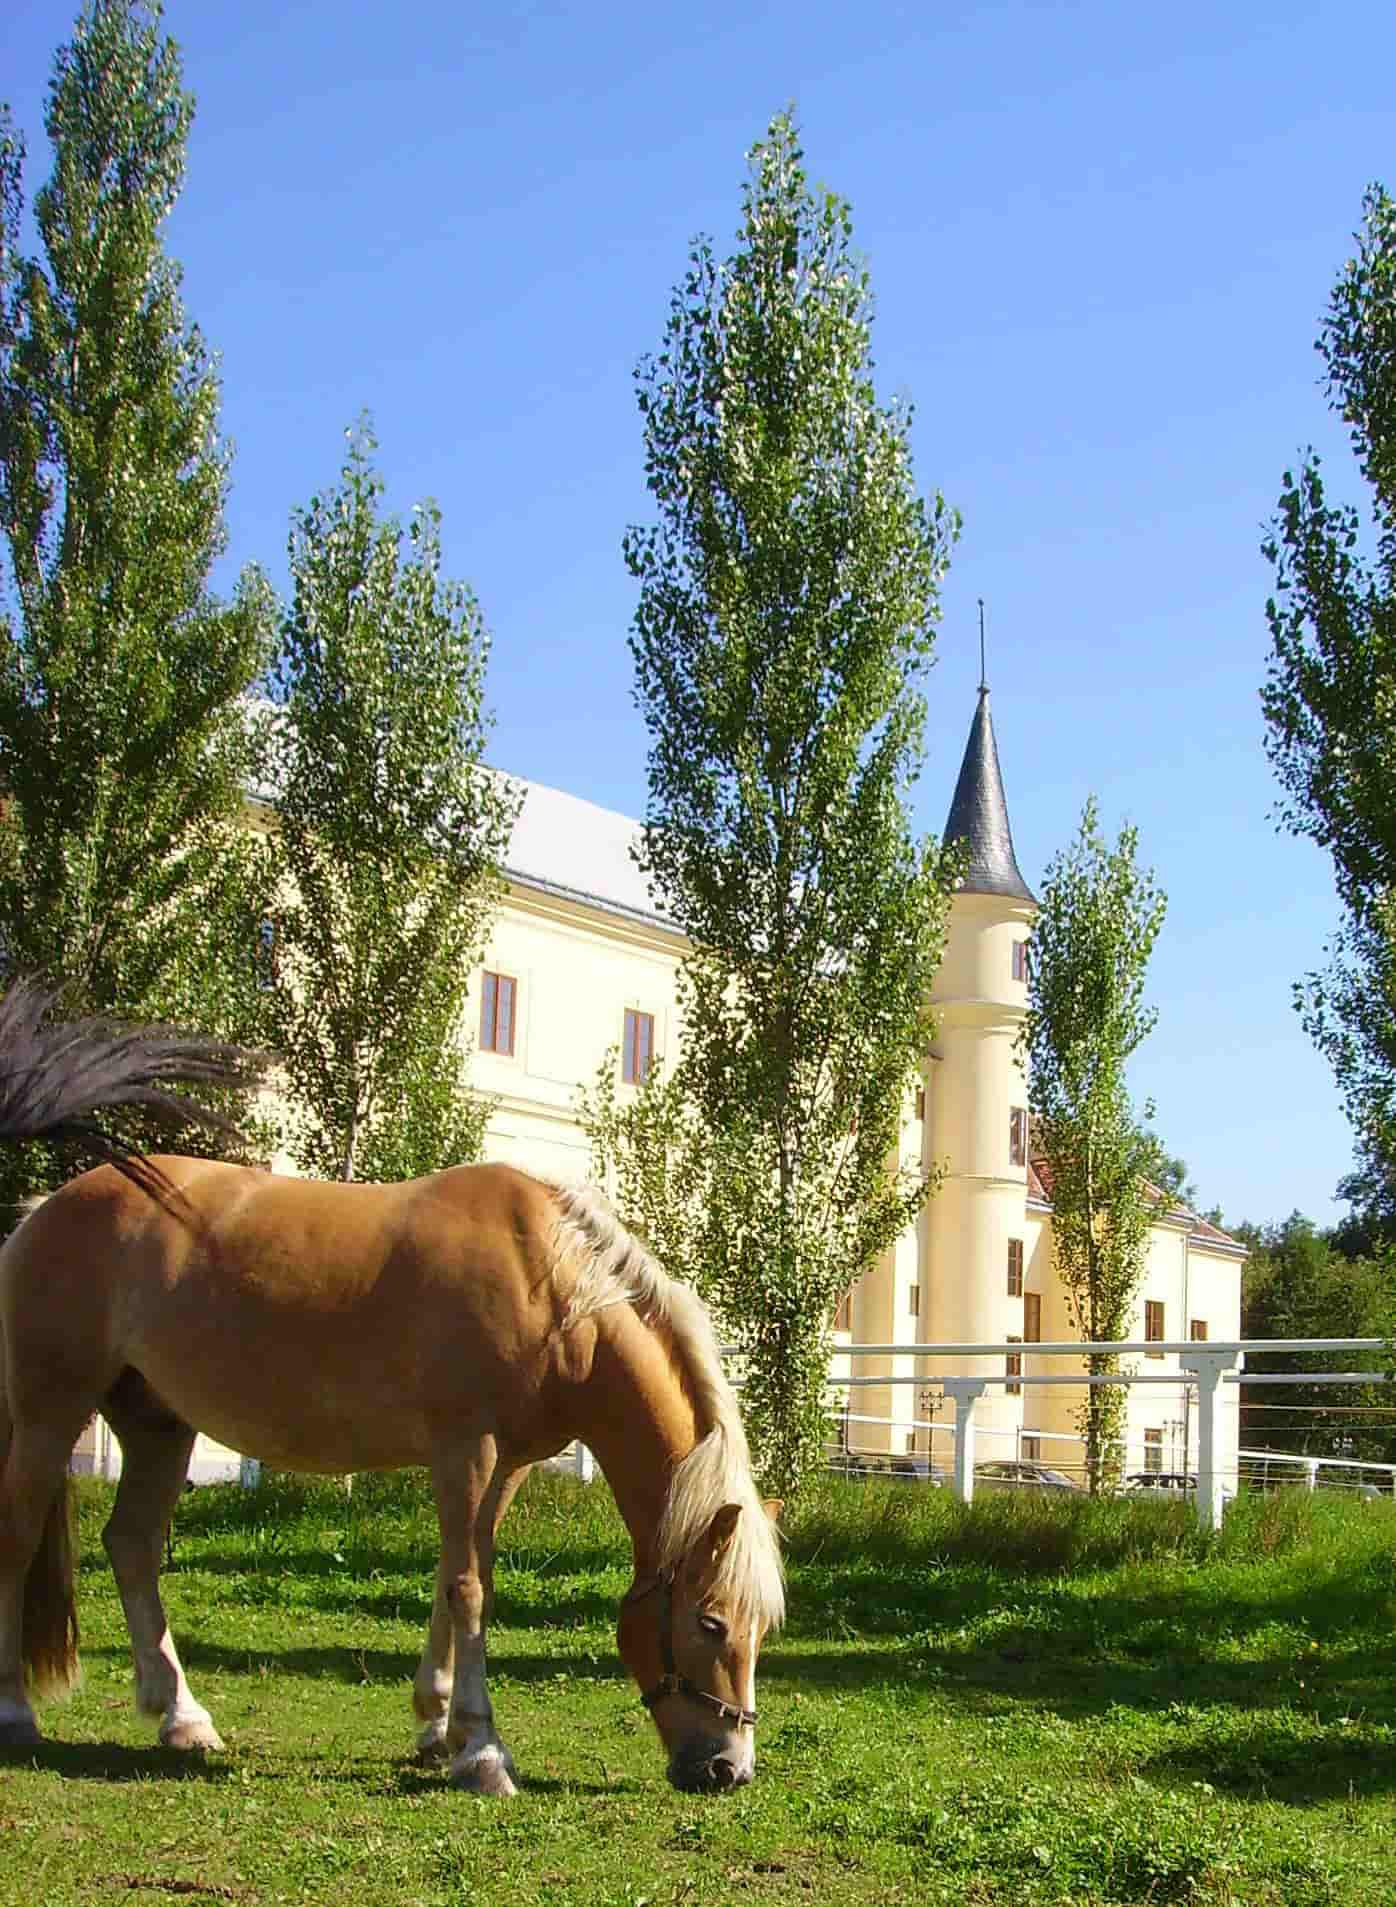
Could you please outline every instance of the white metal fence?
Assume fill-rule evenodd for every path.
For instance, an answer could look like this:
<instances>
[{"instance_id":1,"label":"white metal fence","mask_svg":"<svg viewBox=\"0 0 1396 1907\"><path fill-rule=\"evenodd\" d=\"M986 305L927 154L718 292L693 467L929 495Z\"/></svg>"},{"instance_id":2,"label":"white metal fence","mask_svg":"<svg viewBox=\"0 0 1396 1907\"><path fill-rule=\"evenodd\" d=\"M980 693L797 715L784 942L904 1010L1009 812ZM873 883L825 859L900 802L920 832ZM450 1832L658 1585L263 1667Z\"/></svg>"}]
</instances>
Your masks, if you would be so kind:
<instances>
[{"instance_id":1,"label":"white metal fence","mask_svg":"<svg viewBox=\"0 0 1396 1907\"><path fill-rule=\"evenodd\" d=\"M949 1344L852 1344L835 1347L836 1358L913 1359L939 1369L831 1376L831 1389L849 1398L859 1390L911 1385L937 1392L954 1404L955 1424L899 1419L896 1427L926 1431L929 1463L936 1463L935 1436L950 1438L951 1485L963 1502L973 1500L979 1435L1020 1440L1012 1456L1020 1456L1022 1436L1064 1441L1062 1431L978 1426L975 1408L987 1390L1004 1387L1169 1385L1190 1387L1197 1422L1196 1507L1203 1528L1219 1529L1226 1497L1268 1468L1315 1488L1322 1472L1337 1468L1357 1475L1361 1489L1367 1476L1378 1477L1396 1494L1396 1466L1278 1452L1240 1451L1235 1465L1222 1463L1221 1415L1226 1387L1239 1385L1368 1385L1392 1381L1390 1372L1244 1373L1245 1354L1390 1350L1380 1339L1289 1340L1060 1342ZM1009 1372L1008 1357L1083 1358L1087 1356L1177 1357L1177 1369L1161 1372L1127 1368L1109 1374ZM966 1375L962 1372L968 1362L997 1361L999 1370ZM1182 1469L1190 1474L1189 1443L1184 1442ZM870 1422L863 1414L847 1410L847 1418Z\"/></svg>"}]
</instances>

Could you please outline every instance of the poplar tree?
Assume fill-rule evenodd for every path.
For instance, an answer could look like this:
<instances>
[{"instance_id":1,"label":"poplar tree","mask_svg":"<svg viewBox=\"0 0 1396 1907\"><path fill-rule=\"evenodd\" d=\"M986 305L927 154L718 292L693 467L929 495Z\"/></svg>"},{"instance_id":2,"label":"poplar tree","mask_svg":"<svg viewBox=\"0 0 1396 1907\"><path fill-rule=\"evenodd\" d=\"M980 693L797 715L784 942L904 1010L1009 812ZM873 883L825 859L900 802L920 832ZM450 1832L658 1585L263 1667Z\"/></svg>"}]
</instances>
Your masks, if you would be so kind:
<instances>
[{"instance_id":1,"label":"poplar tree","mask_svg":"<svg viewBox=\"0 0 1396 1907\"><path fill-rule=\"evenodd\" d=\"M418 505L407 527L380 512L383 483L371 464L374 438L364 425L351 432L339 484L295 514L289 546L293 596L282 626L267 776L277 811L264 850L278 902L264 929L263 987L266 1043L283 1059L289 1150L302 1171L328 1178L404 1179L478 1157L488 1105L465 1087L464 1007L499 888L497 870L517 804L507 784L481 765L490 724L483 698L489 641L472 592L441 576L440 518L434 505Z\"/></svg>"},{"instance_id":2,"label":"poplar tree","mask_svg":"<svg viewBox=\"0 0 1396 1907\"><path fill-rule=\"evenodd\" d=\"M1144 1269L1152 1210L1144 1177L1157 1148L1135 1114L1126 1085L1126 1063L1155 1024L1156 1012L1143 1001L1147 965L1167 905L1151 874L1137 866L1137 831L1124 827L1112 849L1101 835L1094 796L1085 805L1076 840L1049 863L1030 943L1028 1010L1018 1041L1029 1065L1034 1147L1050 1167L1055 1261L1074 1324L1085 1341L1123 1339ZM1092 1491L1107 1487L1118 1473L1117 1443L1125 1407L1119 1387L1091 1386L1083 1410L1087 1472ZM1094 1376L1118 1369L1115 1357L1092 1353L1086 1366Z\"/></svg>"},{"instance_id":3,"label":"poplar tree","mask_svg":"<svg viewBox=\"0 0 1396 1907\"><path fill-rule=\"evenodd\" d=\"M1310 837L1330 853L1343 919L1329 946L1330 966L1296 985L1296 1003L1308 1031L1332 1066L1356 1137L1359 1167L1339 1192L1358 1199L1390 1231L1396 1231L1396 205L1379 184L1366 192L1354 253L1337 279L1315 346L1324 364L1329 403L1347 425L1357 466L1368 487L1368 522L1353 505L1330 501L1318 456L1309 450L1297 471L1287 472L1264 552L1275 568L1275 590L1266 607L1272 645L1262 698L1268 754L1284 791L1282 819L1293 831Z\"/></svg>"},{"instance_id":4,"label":"poplar tree","mask_svg":"<svg viewBox=\"0 0 1396 1907\"><path fill-rule=\"evenodd\" d=\"M907 406L879 404L871 376L869 274L852 250L849 207L831 192L808 185L794 122L782 114L751 152L737 250L723 262L699 239L673 300L662 349L636 372L655 522L628 532L624 556L641 590L631 643L638 701L649 735L649 795L640 861L661 904L693 943L678 979L684 1043L654 1087L665 1141L686 1154L675 1180L692 1198L691 1265L743 1354L745 1410L767 1486L786 1494L818 1460L825 1433L830 1322L838 1299L915 1218L929 1182L900 1163L901 1124L929 1034L925 999L942 950L947 897L936 846L912 839L903 799L921 761L925 706L918 682L930 662L940 582L957 524L937 495L928 509L913 484Z\"/></svg>"},{"instance_id":5,"label":"poplar tree","mask_svg":"<svg viewBox=\"0 0 1396 1907\"><path fill-rule=\"evenodd\" d=\"M181 190L192 109L174 43L160 34L158 10L122 0L93 0L55 60L45 119L53 170L31 204L39 254L23 251L25 151L7 116L0 125L0 916L0 942L7 963L63 984L65 1009L174 1020L235 1037L249 1030L253 950L233 938L248 909L252 861L237 826L251 757L238 700L263 663L271 617L266 586L250 572L229 605L209 594L210 569L223 547L230 451L218 431L219 385L211 355L181 306L179 268L163 251L161 229Z\"/></svg>"}]
</instances>

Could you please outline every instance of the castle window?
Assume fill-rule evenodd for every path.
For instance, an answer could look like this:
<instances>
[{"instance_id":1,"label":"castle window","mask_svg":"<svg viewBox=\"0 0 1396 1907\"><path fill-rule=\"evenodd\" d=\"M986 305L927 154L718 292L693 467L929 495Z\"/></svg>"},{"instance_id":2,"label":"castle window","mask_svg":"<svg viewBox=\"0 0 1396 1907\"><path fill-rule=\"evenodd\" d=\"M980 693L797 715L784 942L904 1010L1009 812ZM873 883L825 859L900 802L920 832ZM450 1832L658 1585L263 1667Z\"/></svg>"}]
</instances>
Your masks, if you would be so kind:
<instances>
[{"instance_id":1,"label":"castle window","mask_svg":"<svg viewBox=\"0 0 1396 1907\"><path fill-rule=\"evenodd\" d=\"M914 1284L909 1287L908 1294L908 1314L914 1318L919 1318L919 1285Z\"/></svg>"},{"instance_id":2,"label":"castle window","mask_svg":"<svg viewBox=\"0 0 1396 1907\"><path fill-rule=\"evenodd\" d=\"M1006 1375L1009 1380L1005 1386L1005 1395L1021 1395L1022 1387L1020 1380L1022 1375L1023 1365L1022 1352L1008 1352L1006 1359ZM1010 1344L1022 1344L1021 1337L1011 1336L1006 1340Z\"/></svg>"},{"instance_id":3,"label":"castle window","mask_svg":"<svg viewBox=\"0 0 1396 1907\"><path fill-rule=\"evenodd\" d=\"M1208 1325L1206 1320L1200 1319L1191 1319L1189 1329L1189 1337L1192 1342L1206 1342L1208 1338Z\"/></svg>"},{"instance_id":4,"label":"castle window","mask_svg":"<svg viewBox=\"0 0 1396 1907\"><path fill-rule=\"evenodd\" d=\"M1007 1245L1007 1294L1011 1297L1021 1296L1023 1292L1023 1280L1024 1248L1022 1240L1010 1238Z\"/></svg>"},{"instance_id":5,"label":"castle window","mask_svg":"<svg viewBox=\"0 0 1396 1907\"><path fill-rule=\"evenodd\" d=\"M1033 1292L1024 1294L1024 1330L1023 1335L1026 1342L1036 1343L1041 1341L1041 1294Z\"/></svg>"},{"instance_id":6,"label":"castle window","mask_svg":"<svg viewBox=\"0 0 1396 1907\"><path fill-rule=\"evenodd\" d=\"M1161 1428L1144 1430L1144 1464L1146 1472L1158 1474L1162 1471L1162 1455L1163 1432Z\"/></svg>"},{"instance_id":7,"label":"castle window","mask_svg":"<svg viewBox=\"0 0 1396 1907\"><path fill-rule=\"evenodd\" d=\"M1023 1435L1021 1442L1021 1456L1024 1461L1041 1461L1041 1438L1037 1435Z\"/></svg>"},{"instance_id":8,"label":"castle window","mask_svg":"<svg viewBox=\"0 0 1396 1907\"><path fill-rule=\"evenodd\" d=\"M1027 1155L1028 1114L1025 1108L1013 1107L1010 1113L1010 1163L1014 1166L1021 1167L1027 1164Z\"/></svg>"},{"instance_id":9,"label":"castle window","mask_svg":"<svg viewBox=\"0 0 1396 1907\"><path fill-rule=\"evenodd\" d=\"M925 1087L917 1087L915 1097L915 1118L919 1121L925 1121Z\"/></svg>"},{"instance_id":10,"label":"castle window","mask_svg":"<svg viewBox=\"0 0 1396 1907\"><path fill-rule=\"evenodd\" d=\"M515 999L516 983L514 978L487 970L483 975L481 1021L479 1045L482 1052L491 1052L511 1057L515 1049Z\"/></svg>"},{"instance_id":11,"label":"castle window","mask_svg":"<svg viewBox=\"0 0 1396 1907\"><path fill-rule=\"evenodd\" d=\"M1026 982L1028 978L1028 950L1026 941L1015 940L1012 945L1012 979L1018 982Z\"/></svg>"},{"instance_id":12,"label":"castle window","mask_svg":"<svg viewBox=\"0 0 1396 1907\"><path fill-rule=\"evenodd\" d=\"M1165 1334L1164 1321L1164 1305L1162 1301L1145 1300L1145 1341L1153 1343L1162 1343ZM1160 1357L1164 1354L1159 1351L1152 1351L1146 1354L1151 1357Z\"/></svg>"},{"instance_id":13,"label":"castle window","mask_svg":"<svg viewBox=\"0 0 1396 1907\"><path fill-rule=\"evenodd\" d=\"M264 916L259 924L255 964L256 978L259 989L266 990L273 986L278 976L280 949L280 926L276 916Z\"/></svg>"},{"instance_id":14,"label":"castle window","mask_svg":"<svg viewBox=\"0 0 1396 1907\"><path fill-rule=\"evenodd\" d=\"M624 1023L623 1066L623 1082L630 1084L640 1084L648 1077L653 1055L654 1015L626 1009Z\"/></svg>"},{"instance_id":15,"label":"castle window","mask_svg":"<svg viewBox=\"0 0 1396 1907\"><path fill-rule=\"evenodd\" d=\"M834 1315L832 1328L837 1332L851 1332L851 1286L838 1301Z\"/></svg>"}]
</instances>

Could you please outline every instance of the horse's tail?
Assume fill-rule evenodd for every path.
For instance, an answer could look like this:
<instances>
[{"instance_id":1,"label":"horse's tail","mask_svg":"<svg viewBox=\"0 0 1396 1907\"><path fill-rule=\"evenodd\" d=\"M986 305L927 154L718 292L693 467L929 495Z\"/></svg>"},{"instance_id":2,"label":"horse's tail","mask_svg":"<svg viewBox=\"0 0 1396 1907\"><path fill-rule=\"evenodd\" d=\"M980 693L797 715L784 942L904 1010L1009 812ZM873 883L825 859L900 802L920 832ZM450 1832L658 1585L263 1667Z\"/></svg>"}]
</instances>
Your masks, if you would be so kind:
<instances>
[{"instance_id":1,"label":"horse's tail","mask_svg":"<svg viewBox=\"0 0 1396 1907\"><path fill-rule=\"evenodd\" d=\"M71 1479L65 1476L49 1507L40 1543L25 1580L22 1610L22 1658L28 1684L37 1692L53 1696L67 1692L77 1680L79 1635L75 1588L74 1502Z\"/></svg>"},{"instance_id":2,"label":"horse's tail","mask_svg":"<svg viewBox=\"0 0 1396 1907\"><path fill-rule=\"evenodd\" d=\"M48 1018L58 996L28 980L14 983L0 1000L0 1139L75 1138L141 1183L160 1175L134 1150L93 1122L102 1108L138 1106L172 1129L194 1121L229 1134L237 1130L223 1114L190 1097L169 1091L172 1085L249 1089L258 1084L266 1068L266 1058L236 1046L157 1026L129 1026L96 1015L65 1022Z\"/></svg>"}]
</instances>

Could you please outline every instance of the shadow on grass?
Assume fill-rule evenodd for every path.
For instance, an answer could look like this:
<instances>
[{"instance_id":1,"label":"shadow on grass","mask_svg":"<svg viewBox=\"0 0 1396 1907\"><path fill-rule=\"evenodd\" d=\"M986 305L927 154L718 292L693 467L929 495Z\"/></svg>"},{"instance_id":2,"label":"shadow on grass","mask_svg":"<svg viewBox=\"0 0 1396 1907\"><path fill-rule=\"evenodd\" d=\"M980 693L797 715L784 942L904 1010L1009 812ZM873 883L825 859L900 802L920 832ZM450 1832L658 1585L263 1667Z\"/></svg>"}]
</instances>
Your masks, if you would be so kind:
<instances>
[{"instance_id":1,"label":"shadow on grass","mask_svg":"<svg viewBox=\"0 0 1396 1907\"><path fill-rule=\"evenodd\" d=\"M1141 1760L1137 1772L1168 1786L1201 1781L1233 1798L1302 1807L1330 1801L1389 1794L1396 1790L1396 1772L1391 1741L1343 1740L1328 1729L1319 1743L1277 1728L1258 1727L1232 1743L1183 1746Z\"/></svg>"},{"instance_id":2,"label":"shadow on grass","mask_svg":"<svg viewBox=\"0 0 1396 1907\"><path fill-rule=\"evenodd\" d=\"M218 1608L285 1608L288 1621L297 1614L364 1618L416 1624L425 1630L432 1609L432 1585L428 1577L419 1591L367 1582L360 1584L340 1567L332 1577L319 1571L308 1575L294 1561L257 1575L245 1593L214 1596L209 1602L210 1620L216 1622ZM545 1627L572 1628L601 1621L611 1624L618 1614L622 1592L580 1588L559 1589L543 1584L544 1595L526 1596L511 1590L506 1581L501 1581L496 1592L494 1621L505 1626L525 1629ZM185 1597L196 1591L198 1570L192 1569L182 1578ZM279 1592L283 1581L298 1585L294 1605ZM171 1586L180 1579L169 1577Z\"/></svg>"},{"instance_id":3,"label":"shadow on grass","mask_svg":"<svg viewBox=\"0 0 1396 1907\"><path fill-rule=\"evenodd\" d=\"M244 1771L235 1758L184 1754L158 1747L135 1748L106 1743L69 1743L47 1740L24 1749L0 1749L0 1769L23 1766L75 1780L115 1785L154 1782L242 1783ZM364 1789L372 1787L396 1797L425 1799L436 1795L458 1804L466 1797L449 1782L445 1765L428 1766L413 1758L390 1760L370 1755L355 1756L346 1761L341 1753L329 1764L312 1754L288 1756L282 1765L262 1763L257 1770L257 1781L303 1783L307 1764L314 1762L317 1786ZM530 1774L525 1768L519 1781L523 1792L558 1797L640 1794L652 1785L634 1777L585 1778ZM579 1740L579 1759L586 1759Z\"/></svg>"},{"instance_id":4,"label":"shadow on grass","mask_svg":"<svg viewBox=\"0 0 1396 1907\"><path fill-rule=\"evenodd\" d=\"M154 1779L217 1783L236 1777L234 1767L219 1757L185 1753L157 1746L135 1747L104 1743L69 1743L47 1739L28 1748L0 1749L0 1767L28 1766L74 1779L116 1784L142 1782Z\"/></svg>"},{"instance_id":5,"label":"shadow on grass","mask_svg":"<svg viewBox=\"0 0 1396 1907\"><path fill-rule=\"evenodd\" d=\"M329 1680L356 1687L368 1684L399 1684L406 1695L418 1663L417 1653L346 1647L253 1648L227 1647L183 1634L179 1638L180 1653L193 1680L199 1671L260 1679L299 1676L313 1680ZM567 1659L556 1654L515 1654L506 1643L491 1647L490 1672L492 1683L555 1684L561 1687L573 1681L610 1683L628 1679L618 1659L612 1656L565 1666ZM120 1662L124 1651L92 1651Z\"/></svg>"}]
</instances>

